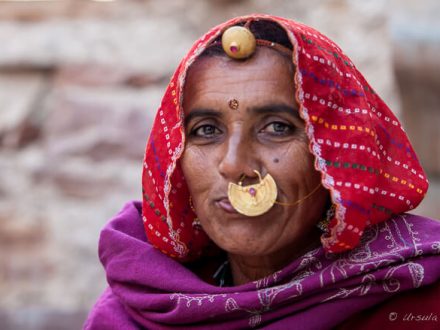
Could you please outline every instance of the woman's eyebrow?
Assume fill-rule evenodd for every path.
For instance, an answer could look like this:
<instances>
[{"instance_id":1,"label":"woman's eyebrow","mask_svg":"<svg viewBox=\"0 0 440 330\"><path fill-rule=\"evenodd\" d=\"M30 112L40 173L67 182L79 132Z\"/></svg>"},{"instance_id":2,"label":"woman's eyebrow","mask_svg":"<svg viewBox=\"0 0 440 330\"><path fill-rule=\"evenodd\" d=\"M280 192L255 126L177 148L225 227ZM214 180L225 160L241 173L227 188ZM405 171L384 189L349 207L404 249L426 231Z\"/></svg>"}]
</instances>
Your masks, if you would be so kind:
<instances>
[{"instance_id":1,"label":"woman's eyebrow","mask_svg":"<svg viewBox=\"0 0 440 330\"><path fill-rule=\"evenodd\" d=\"M252 107L250 110L252 114L258 115L265 114L284 113L289 115L297 119L301 120L298 109L294 107L282 104L268 104L263 106ZM219 118L223 117L223 112L208 108L195 108L185 117L184 121L184 125L187 126L189 122L195 118L202 117L212 117Z\"/></svg>"},{"instance_id":2,"label":"woman's eyebrow","mask_svg":"<svg viewBox=\"0 0 440 330\"><path fill-rule=\"evenodd\" d=\"M211 117L220 118L223 116L222 112L207 108L198 108L191 110L191 112L185 117L184 121L184 125L187 126L189 122L195 118L200 117Z\"/></svg>"},{"instance_id":3,"label":"woman's eyebrow","mask_svg":"<svg viewBox=\"0 0 440 330\"><path fill-rule=\"evenodd\" d=\"M254 107L250 109L251 113L260 115L263 114L284 113L294 117L294 118L299 119L301 120L298 109L294 107L282 104L266 104L268 105Z\"/></svg>"}]
</instances>

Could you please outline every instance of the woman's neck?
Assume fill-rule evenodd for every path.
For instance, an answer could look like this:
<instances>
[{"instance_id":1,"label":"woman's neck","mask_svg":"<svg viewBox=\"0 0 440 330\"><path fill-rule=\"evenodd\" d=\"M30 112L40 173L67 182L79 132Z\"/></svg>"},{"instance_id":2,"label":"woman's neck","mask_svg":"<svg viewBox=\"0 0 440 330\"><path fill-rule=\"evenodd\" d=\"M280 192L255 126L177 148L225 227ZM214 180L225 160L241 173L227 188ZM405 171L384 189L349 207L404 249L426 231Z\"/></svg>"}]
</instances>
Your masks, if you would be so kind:
<instances>
[{"instance_id":1,"label":"woman's neck","mask_svg":"<svg viewBox=\"0 0 440 330\"><path fill-rule=\"evenodd\" d=\"M234 285L239 285L255 281L270 275L284 268L294 260L320 245L319 237L319 233L313 233L313 239L304 244L305 243L296 244L287 246L282 250L270 255L258 256L244 256L232 254L228 254Z\"/></svg>"}]
</instances>

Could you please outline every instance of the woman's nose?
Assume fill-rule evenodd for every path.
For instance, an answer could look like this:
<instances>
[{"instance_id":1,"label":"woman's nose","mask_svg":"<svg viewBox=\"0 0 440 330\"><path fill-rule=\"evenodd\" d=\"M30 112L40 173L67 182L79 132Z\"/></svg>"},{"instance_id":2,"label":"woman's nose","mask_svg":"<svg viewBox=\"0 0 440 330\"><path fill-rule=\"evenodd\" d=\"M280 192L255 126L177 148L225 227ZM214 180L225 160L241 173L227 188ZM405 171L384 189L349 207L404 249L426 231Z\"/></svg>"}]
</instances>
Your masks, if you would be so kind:
<instances>
[{"instance_id":1,"label":"woman's nose","mask_svg":"<svg viewBox=\"0 0 440 330\"><path fill-rule=\"evenodd\" d=\"M246 137L241 134L233 134L225 142L223 154L219 166L220 174L231 182L237 182L244 177L250 180L257 177L254 170L262 171L261 170L258 165L257 157L250 138ZM249 184L248 182L243 184Z\"/></svg>"}]
</instances>

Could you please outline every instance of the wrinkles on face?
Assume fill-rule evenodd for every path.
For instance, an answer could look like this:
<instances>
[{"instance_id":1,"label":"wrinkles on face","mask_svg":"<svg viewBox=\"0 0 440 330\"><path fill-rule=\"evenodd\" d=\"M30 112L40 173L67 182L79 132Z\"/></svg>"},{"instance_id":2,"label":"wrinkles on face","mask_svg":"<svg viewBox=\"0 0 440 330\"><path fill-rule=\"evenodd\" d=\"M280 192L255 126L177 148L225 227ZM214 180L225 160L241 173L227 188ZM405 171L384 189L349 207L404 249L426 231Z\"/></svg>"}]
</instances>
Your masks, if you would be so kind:
<instances>
[{"instance_id":1,"label":"wrinkles on face","mask_svg":"<svg viewBox=\"0 0 440 330\"><path fill-rule=\"evenodd\" d=\"M234 61L225 57L210 57L197 60L188 72L184 93L183 107L185 116L186 146L180 162L197 214L206 233L220 247L232 255L255 257L270 256L274 261L287 258L294 252L316 239L316 235L310 235L313 226L321 217L328 193L324 188L300 205L293 207L274 206L265 214L255 217L247 217L237 213L230 212L221 205L227 197L227 187L230 182L237 183L244 174L244 184L258 183L258 177L253 170L259 171L263 176L269 172L276 180L278 191L278 201L286 203L293 202L306 196L320 181L320 174L314 169L312 156L309 151L305 125L298 114L293 77L293 66L286 58L267 48L260 48L251 59L244 61ZM231 110L228 103L231 98L238 99L240 106L238 110Z\"/></svg>"}]
</instances>

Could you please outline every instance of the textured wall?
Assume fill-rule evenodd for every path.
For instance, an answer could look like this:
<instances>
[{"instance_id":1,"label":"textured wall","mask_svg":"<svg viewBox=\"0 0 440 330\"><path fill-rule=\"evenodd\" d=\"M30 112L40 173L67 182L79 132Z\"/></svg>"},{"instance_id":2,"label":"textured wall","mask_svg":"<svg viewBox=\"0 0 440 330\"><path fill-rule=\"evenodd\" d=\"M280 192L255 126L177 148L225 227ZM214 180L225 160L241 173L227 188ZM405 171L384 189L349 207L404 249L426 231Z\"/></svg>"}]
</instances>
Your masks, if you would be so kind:
<instances>
[{"instance_id":1,"label":"textured wall","mask_svg":"<svg viewBox=\"0 0 440 330\"><path fill-rule=\"evenodd\" d=\"M0 329L78 329L86 313L105 286L105 278L97 257L97 243L100 227L130 199L139 199L142 156L150 124L167 82L179 60L195 39L210 27L230 17L255 12L264 12L297 19L317 28L331 37L344 49L382 97L401 117L412 116L412 102L416 102L419 110L439 114L437 98L425 109L414 87L419 81L411 78L417 59L397 57L398 84L394 76L393 50L408 46L398 38L404 25L393 19L395 12L388 1L313 0L303 1L258 0L254 1L189 0L145 1L126 0L109 3L61 1L16 3L0 1L0 294ZM410 1L398 3L404 21L405 8L411 5ZM438 65L434 56L433 63L425 61L426 76L431 72L431 65ZM391 21L393 25L392 44L388 27ZM428 205L424 212L439 212ZM402 107L398 86L403 94Z\"/></svg>"}]
</instances>

